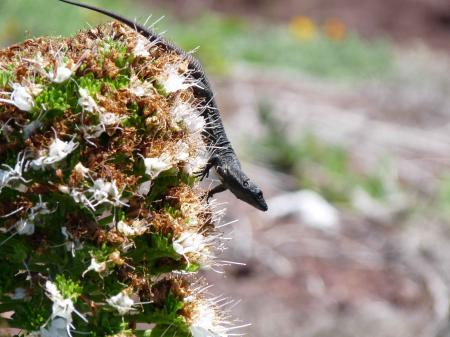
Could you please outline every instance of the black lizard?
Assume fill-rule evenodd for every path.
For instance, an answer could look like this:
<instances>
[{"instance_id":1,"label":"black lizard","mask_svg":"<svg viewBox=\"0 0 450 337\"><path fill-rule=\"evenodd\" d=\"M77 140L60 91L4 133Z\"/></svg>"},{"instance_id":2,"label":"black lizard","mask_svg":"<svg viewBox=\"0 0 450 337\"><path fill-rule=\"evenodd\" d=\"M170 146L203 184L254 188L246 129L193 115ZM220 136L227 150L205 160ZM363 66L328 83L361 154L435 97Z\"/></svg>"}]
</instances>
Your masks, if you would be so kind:
<instances>
[{"instance_id":1,"label":"black lizard","mask_svg":"<svg viewBox=\"0 0 450 337\"><path fill-rule=\"evenodd\" d=\"M246 202L260 210L266 211L268 208L263 196L262 190L254 184L241 169L241 165L226 135L210 84L200 63L192 55L187 53L151 30L119 15L100 8L68 0L58 0L60 1L95 11L110 17L134 29L150 41L169 51L172 51L188 60L189 66L190 76L199 82L199 86L193 87L195 96L204 99L207 105L202 113L202 116L208 126L203 133L211 153L212 154L204 169L198 174L201 178L208 177L210 168L214 168L222 183L215 187L208 192L208 199L217 193L224 191L228 189L238 198Z\"/></svg>"}]
</instances>

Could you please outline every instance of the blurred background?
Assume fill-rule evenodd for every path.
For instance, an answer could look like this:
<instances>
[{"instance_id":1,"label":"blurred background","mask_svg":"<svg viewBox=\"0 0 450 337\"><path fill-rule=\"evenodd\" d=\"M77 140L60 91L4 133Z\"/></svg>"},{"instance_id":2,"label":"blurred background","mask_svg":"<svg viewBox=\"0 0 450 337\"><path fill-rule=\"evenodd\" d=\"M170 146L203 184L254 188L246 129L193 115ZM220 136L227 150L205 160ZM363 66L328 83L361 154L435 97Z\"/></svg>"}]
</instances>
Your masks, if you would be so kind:
<instances>
[{"instance_id":1,"label":"blurred background","mask_svg":"<svg viewBox=\"0 0 450 337\"><path fill-rule=\"evenodd\" d=\"M242 301L231 311L244 322L249 322L248 335L262 337L360 337L443 337L450 336L450 4L447 0L160 0L84 0L88 3L110 9L143 23L151 13L150 23L164 16L155 29L187 50L195 49L212 80L227 131L249 175L263 188L270 210L264 214L237 200L227 191L216 198L229 209L225 221L240 220L225 229L233 239L222 258L247 264L228 268L225 274L206 273L207 279L215 285L211 291ZM5 46L33 36L69 34L107 20L102 16L50 0L0 0L0 45Z\"/></svg>"}]
</instances>

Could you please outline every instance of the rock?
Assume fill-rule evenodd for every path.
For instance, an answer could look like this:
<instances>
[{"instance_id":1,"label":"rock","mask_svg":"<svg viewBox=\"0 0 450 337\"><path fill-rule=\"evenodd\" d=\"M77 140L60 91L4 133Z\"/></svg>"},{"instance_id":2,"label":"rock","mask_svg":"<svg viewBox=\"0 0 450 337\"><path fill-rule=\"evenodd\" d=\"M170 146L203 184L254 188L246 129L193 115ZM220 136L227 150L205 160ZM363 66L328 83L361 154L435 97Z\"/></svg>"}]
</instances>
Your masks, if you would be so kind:
<instances>
[{"instance_id":1,"label":"rock","mask_svg":"<svg viewBox=\"0 0 450 337\"><path fill-rule=\"evenodd\" d=\"M301 191L291 192L277 196L269 200L269 216L273 218L296 217L303 223L306 225L323 230L337 230L339 227L339 213L337 209L329 203L318 193L310 190L299 190Z\"/></svg>"}]
</instances>

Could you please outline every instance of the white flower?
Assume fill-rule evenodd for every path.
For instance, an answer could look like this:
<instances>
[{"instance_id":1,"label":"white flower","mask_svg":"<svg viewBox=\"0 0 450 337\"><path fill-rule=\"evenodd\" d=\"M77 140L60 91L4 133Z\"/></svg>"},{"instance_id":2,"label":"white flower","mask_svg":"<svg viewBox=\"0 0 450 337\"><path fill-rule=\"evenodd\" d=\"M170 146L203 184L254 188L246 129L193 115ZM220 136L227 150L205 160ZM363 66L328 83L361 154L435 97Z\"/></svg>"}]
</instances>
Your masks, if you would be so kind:
<instances>
[{"instance_id":1,"label":"white flower","mask_svg":"<svg viewBox=\"0 0 450 337\"><path fill-rule=\"evenodd\" d=\"M70 194L71 192L70 188L68 186L64 185L58 185L58 189L61 193Z\"/></svg>"},{"instance_id":2,"label":"white flower","mask_svg":"<svg viewBox=\"0 0 450 337\"><path fill-rule=\"evenodd\" d=\"M28 219L20 219L22 220L17 221L15 225L16 227L17 233L20 235L33 235L35 230L35 226L33 222Z\"/></svg>"},{"instance_id":3,"label":"white flower","mask_svg":"<svg viewBox=\"0 0 450 337\"><path fill-rule=\"evenodd\" d=\"M61 233L64 237L66 241L67 240L71 237L70 232L66 229L68 228L64 226L62 227L61 228Z\"/></svg>"},{"instance_id":4,"label":"white flower","mask_svg":"<svg viewBox=\"0 0 450 337\"><path fill-rule=\"evenodd\" d=\"M191 116L184 120L184 124L187 130L190 134L192 134L203 131L205 127L205 121L203 117L199 115L191 115Z\"/></svg>"},{"instance_id":5,"label":"white flower","mask_svg":"<svg viewBox=\"0 0 450 337\"><path fill-rule=\"evenodd\" d=\"M50 299L53 301L52 310L52 319L58 317L62 317L64 318L69 322L73 321L72 320L71 316L73 311L75 310L73 302L70 298L66 298L66 299L61 296L60 298L56 298L56 297Z\"/></svg>"},{"instance_id":6,"label":"white flower","mask_svg":"<svg viewBox=\"0 0 450 337\"><path fill-rule=\"evenodd\" d=\"M97 138L103 133L107 131L110 136L119 128L118 126L124 118L113 113L109 112L99 112L99 120L100 120L98 125L83 126L80 128L84 134L86 139Z\"/></svg>"},{"instance_id":7,"label":"white flower","mask_svg":"<svg viewBox=\"0 0 450 337\"><path fill-rule=\"evenodd\" d=\"M47 297L53 302L51 318L52 322L59 318L63 318L65 321L65 328L69 335L70 335L69 329L74 327L72 324L72 312L76 313L82 319L87 322L86 318L79 313L75 308L73 302L70 298L64 298L60 292L57 288L55 284L48 280L45 285ZM47 331L50 331L52 328L52 323L50 327ZM61 328L60 326L57 327Z\"/></svg>"},{"instance_id":8,"label":"white flower","mask_svg":"<svg viewBox=\"0 0 450 337\"><path fill-rule=\"evenodd\" d=\"M82 278L88 272L92 270L98 273L103 273L105 270L106 272L107 266L106 261L100 262L100 263L94 258L92 258L89 266L82 274Z\"/></svg>"},{"instance_id":9,"label":"white flower","mask_svg":"<svg viewBox=\"0 0 450 337\"><path fill-rule=\"evenodd\" d=\"M136 220L132 222L131 226L126 223L123 221L119 221L117 224L117 230L126 236L135 236L144 234L147 230L149 226L144 220Z\"/></svg>"},{"instance_id":10,"label":"white flower","mask_svg":"<svg viewBox=\"0 0 450 337\"><path fill-rule=\"evenodd\" d=\"M173 157L174 157L175 160L183 162L187 161L189 157L189 146L184 142L180 140L176 143L174 151L175 152Z\"/></svg>"},{"instance_id":11,"label":"white flower","mask_svg":"<svg viewBox=\"0 0 450 337\"><path fill-rule=\"evenodd\" d=\"M192 321L190 325L190 330L193 337L226 337L230 335L227 332L228 329L224 326L224 322L220 318L217 308L205 300L197 299L195 303L193 314Z\"/></svg>"},{"instance_id":12,"label":"white flower","mask_svg":"<svg viewBox=\"0 0 450 337\"><path fill-rule=\"evenodd\" d=\"M150 82L138 80L140 79L136 76L132 76L130 80L129 91L133 94L138 97L152 96L154 92L154 88L152 83Z\"/></svg>"},{"instance_id":13,"label":"white flower","mask_svg":"<svg viewBox=\"0 0 450 337\"><path fill-rule=\"evenodd\" d=\"M49 150L48 157L50 158L54 158L54 162L59 161L65 158L66 157L77 148L78 144L72 140L68 142L62 141L60 139L56 138L54 142L50 145Z\"/></svg>"},{"instance_id":14,"label":"white flower","mask_svg":"<svg viewBox=\"0 0 450 337\"><path fill-rule=\"evenodd\" d=\"M24 125L23 126L22 138L25 140L29 138L39 130L43 125L43 119L46 115L46 111L41 111L38 117L35 119Z\"/></svg>"},{"instance_id":15,"label":"white flower","mask_svg":"<svg viewBox=\"0 0 450 337\"><path fill-rule=\"evenodd\" d=\"M79 162L75 165L74 169L75 173L79 176L84 178L88 175L89 171L89 169L82 165L81 162Z\"/></svg>"},{"instance_id":16,"label":"white flower","mask_svg":"<svg viewBox=\"0 0 450 337\"><path fill-rule=\"evenodd\" d=\"M45 288L46 286L47 296L51 299L49 300L55 301L58 299L63 299L62 295L61 294L57 288L55 284L50 281L46 281Z\"/></svg>"},{"instance_id":17,"label":"white flower","mask_svg":"<svg viewBox=\"0 0 450 337\"><path fill-rule=\"evenodd\" d=\"M180 99L177 100L177 101L170 111L170 113L172 117L176 123L179 123L183 121L191 115L195 114L195 108L194 108L189 104L185 102Z\"/></svg>"},{"instance_id":18,"label":"white flower","mask_svg":"<svg viewBox=\"0 0 450 337\"><path fill-rule=\"evenodd\" d=\"M65 239L64 243L68 252L71 252L72 256L75 257L75 251L83 248L83 243L80 243L79 240L73 238L72 234L66 229L68 228L64 226L62 227L61 228L61 232Z\"/></svg>"},{"instance_id":19,"label":"white flower","mask_svg":"<svg viewBox=\"0 0 450 337\"><path fill-rule=\"evenodd\" d=\"M109 196L111 196L115 197L119 196L119 192L117 187L113 181L113 183L109 182L106 182L102 179L100 178L96 180L95 179L93 187L92 187L87 191L92 193L92 198L96 200L96 201L103 202L107 200L108 200Z\"/></svg>"},{"instance_id":20,"label":"white flower","mask_svg":"<svg viewBox=\"0 0 450 337\"><path fill-rule=\"evenodd\" d=\"M26 191L26 187L22 183L26 183L31 182L23 178L23 172L27 168L28 164L25 160L25 155L22 153L18 153L17 161L14 168L6 164L2 164L2 167L6 168L6 170L0 169L0 193L5 186L11 187L15 186L15 189L23 192ZM18 182L21 182L17 187L16 184Z\"/></svg>"},{"instance_id":21,"label":"white flower","mask_svg":"<svg viewBox=\"0 0 450 337\"><path fill-rule=\"evenodd\" d=\"M74 138L68 142L63 141L56 137L55 139L49 147L47 154L40 157L36 159L31 162L31 166L35 169L40 169L46 166L54 164L64 159L80 145L76 142L74 142Z\"/></svg>"},{"instance_id":22,"label":"white flower","mask_svg":"<svg viewBox=\"0 0 450 337\"><path fill-rule=\"evenodd\" d=\"M173 241L172 245L175 252L182 256L186 259L188 266L192 263L196 263L203 268L212 268L215 257L210 247L213 245L210 243L218 238L217 234L206 237L198 233L193 231L187 230L181 234L178 238Z\"/></svg>"},{"instance_id":23,"label":"white flower","mask_svg":"<svg viewBox=\"0 0 450 337\"><path fill-rule=\"evenodd\" d=\"M33 71L41 72L42 74L43 69L49 64L43 57L42 53L39 51L34 58L35 59L23 58L21 59L24 61L26 61L30 63L29 68L35 70Z\"/></svg>"},{"instance_id":24,"label":"white flower","mask_svg":"<svg viewBox=\"0 0 450 337\"><path fill-rule=\"evenodd\" d=\"M96 201L91 205L94 207L103 203L109 203L115 206L121 205L126 206L126 204L120 200L121 196L121 191L120 193L116 185L114 180L111 182L104 181L104 180L100 178L94 181L94 185L86 191L93 194L89 200L92 202Z\"/></svg>"},{"instance_id":25,"label":"white flower","mask_svg":"<svg viewBox=\"0 0 450 337\"><path fill-rule=\"evenodd\" d=\"M34 332L34 335L29 335L31 336L44 337L71 337L70 331L70 327L66 319L61 317L54 318L56 319L51 320L49 325L48 328L41 327L39 331L40 332Z\"/></svg>"},{"instance_id":26,"label":"white flower","mask_svg":"<svg viewBox=\"0 0 450 337\"><path fill-rule=\"evenodd\" d=\"M69 187L62 185L58 186L58 189L63 193L69 194L76 203L79 203L95 211L97 206L101 204L106 203L116 206L129 206L121 200L121 193L115 183L115 181L109 182L102 180L104 179L99 178L93 182L93 186L86 190L87 191L82 191L78 189L70 189Z\"/></svg>"},{"instance_id":27,"label":"white flower","mask_svg":"<svg viewBox=\"0 0 450 337\"><path fill-rule=\"evenodd\" d=\"M84 110L91 113L97 110L98 110L98 106L93 97L89 95L89 92L85 89L80 87L79 90L79 94L80 96L78 100L78 103L82 108Z\"/></svg>"},{"instance_id":28,"label":"white flower","mask_svg":"<svg viewBox=\"0 0 450 337\"><path fill-rule=\"evenodd\" d=\"M205 128L206 124L204 119L196 108L188 103L184 102L180 99L179 99L172 108L170 112L174 122L178 123L182 123L186 129L190 134L193 134L203 130Z\"/></svg>"},{"instance_id":29,"label":"white flower","mask_svg":"<svg viewBox=\"0 0 450 337\"><path fill-rule=\"evenodd\" d=\"M137 194L141 196L147 196L150 191L152 185L152 181L151 180L147 180L147 181L142 182L139 186L137 190Z\"/></svg>"},{"instance_id":30,"label":"white flower","mask_svg":"<svg viewBox=\"0 0 450 337\"><path fill-rule=\"evenodd\" d=\"M73 61L69 60L68 62L65 62L60 58L57 63L56 69L50 70L47 74L47 78L51 81L55 83L62 83L69 79L72 75L74 71L76 71L79 65L78 64L74 64Z\"/></svg>"},{"instance_id":31,"label":"white flower","mask_svg":"<svg viewBox=\"0 0 450 337\"><path fill-rule=\"evenodd\" d=\"M10 171L0 169L0 191L10 183L11 179L12 180L10 175Z\"/></svg>"},{"instance_id":32,"label":"white flower","mask_svg":"<svg viewBox=\"0 0 450 337\"><path fill-rule=\"evenodd\" d=\"M13 83L12 86L13 90L10 95L10 99L0 99L0 102L10 104L15 106L19 109L23 111L30 111L34 107L34 103L32 94L32 90L28 87L25 87L17 83Z\"/></svg>"},{"instance_id":33,"label":"white flower","mask_svg":"<svg viewBox=\"0 0 450 337\"><path fill-rule=\"evenodd\" d=\"M206 245L206 238L202 235L195 232L186 231L181 234L179 238L173 241L173 247L176 252L181 255L184 255L188 253L197 252L201 252L205 249Z\"/></svg>"},{"instance_id":34,"label":"white flower","mask_svg":"<svg viewBox=\"0 0 450 337\"><path fill-rule=\"evenodd\" d=\"M208 158L206 151L205 152L201 152L197 153L197 155L193 157L190 157L183 167L184 170L187 174L192 175L198 172L207 164Z\"/></svg>"},{"instance_id":35,"label":"white flower","mask_svg":"<svg viewBox=\"0 0 450 337\"><path fill-rule=\"evenodd\" d=\"M190 80L185 76L179 73L179 65L166 65L163 72L157 79L167 93L171 93L186 89L196 85L192 80Z\"/></svg>"},{"instance_id":36,"label":"white flower","mask_svg":"<svg viewBox=\"0 0 450 337\"><path fill-rule=\"evenodd\" d=\"M73 200L77 203L83 204L83 205L92 209L93 210L95 210L95 208L92 204L88 197L82 192L75 189L73 189L68 191Z\"/></svg>"},{"instance_id":37,"label":"white flower","mask_svg":"<svg viewBox=\"0 0 450 337\"><path fill-rule=\"evenodd\" d=\"M36 216L39 215L45 215L50 214L54 212L54 210L50 210L48 207L48 203L44 202L42 202L42 198L43 197L39 196L39 202L34 206L30 209L30 214L28 215L28 219L32 221L35 220Z\"/></svg>"},{"instance_id":38,"label":"white flower","mask_svg":"<svg viewBox=\"0 0 450 337\"><path fill-rule=\"evenodd\" d=\"M82 204L87 207L90 208L95 211L95 208L90 200L85 194L85 193L77 189L70 189L68 186L64 185L59 185L58 188L59 191L66 194L69 194L76 203Z\"/></svg>"},{"instance_id":39,"label":"white flower","mask_svg":"<svg viewBox=\"0 0 450 337\"><path fill-rule=\"evenodd\" d=\"M147 57L150 55L148 51L148 50L152 45L152 43L147 39L142 36L139 36L136 43L135 47L133 50L133 55L136 57Z\"/></svg>"},{"instance_id":40,"label":"white flower","mask_svg":"<svg viewBox=\"0 0 450 337\"><path fill-rule=\"evenodd\" d=\"M121 117L116 114L109 112L105 112L100 114L100 124L106 127L116 125L120 123L123 118L124 117Z\"/></svg>"},{"instance_id":41,"label":"white flower","mask_svg":"<svg viewBox=\"0 0 450 337\"><path fill-rule=\"evenodd\" d=\"M38 215L46 215L55 211L48 208L48 203L42 202L41 196L39 196L39 201L36 205L29 209L28 215L26 219L22 219L16 222L16 230L19 235L30 235L34 234L35 228L35 220Z\"/></svg>"},{"instance_id":42,"label":"white flower","mask_svg":"<svg viewBox=\"0 0 450 337\"><path fill-rule=\"evenodd\" d=\"M172 166L171 160L169 160L168 156L164 155L159 156L161 157L155 158L145 158L143 157L145 168L146 168L145 173L151 177L153 179L154 179L162 172L167 170L171 168Z\"/></svg>"},{"instance_id":43,"label":"white flower","mask_svg":"<svg viewBox=\"0 0 450 337\"><path fill-rule=\"evenodd\" d=\"M224 328L219 326L219 327L215 326L214 321L215 317L214 312L206 309L201 312L202 317L199 315L195 321L191 324L190 328L191 334L192 332L193 337L218 337L227 336L227 334L220 331L213 331L216 330L221 330Z\"/></svg>"},{"instance_id":44,"label":"white flower","mask_svg":"<svg viewBox=\"0 0 450 337\"><path fill-rule=\"evenodd\" d=\"M247 327L251 324L245 324L238 326L233 326L233 324L230 320L230 315L227 310L223 311L226 306L232 306L234 302L227 298L220 296L212 298L206 298L201 295L201 293L207 290L209 286L194 289L192 294L184 298L184 302L190 304L187 307L189 311L188 314L190 318L189 326L192 337L218 337L241 336L246 335L242 333L235 333L230 331Z\"/></svg>"},{"instance_id":45,"label":"white flower","mask_svg":"<svg viewBox=\"0 0 450 337\"><path fill-rule=\"evenodd\" d=\"M132 306L136 303L127 295L125 290L118 294L107 299L106 302L111 306L115 308L119 313L122 316L135 310Z\"/></svg>"},{"instance_id":46,"label":"white flower","mask_svg":"<svg viewBox=\"0 0 450 337\"><path fill-rule=\"evenodd\" d=\"M90 139L97 138L104 132L105 132L105 129L100 125L90 125L88 126L83 126L79 127L80 130L83 134L83 136L87 142L88 141L91 145L95 145L90 141Z\"/></svg>"}]
</instances>

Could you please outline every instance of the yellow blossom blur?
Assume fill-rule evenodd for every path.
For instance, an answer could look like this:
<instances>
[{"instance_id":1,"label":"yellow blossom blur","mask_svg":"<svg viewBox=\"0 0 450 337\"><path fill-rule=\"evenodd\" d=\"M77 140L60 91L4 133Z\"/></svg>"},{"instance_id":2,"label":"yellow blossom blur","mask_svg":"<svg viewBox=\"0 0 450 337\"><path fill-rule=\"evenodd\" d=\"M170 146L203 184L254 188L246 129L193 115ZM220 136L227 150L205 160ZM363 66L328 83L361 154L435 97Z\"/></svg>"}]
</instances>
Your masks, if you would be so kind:
<instances>
[{"instance_id":1,"label":"yellow blossom blur","mask_svg":"<svg viewBox=\"0 0 450 337\"><path fill-rule=\"evenodd\" d=\"M323 28L325 35L332 40L337 41L339 41L344 40L347 34L347 29L345 25L341 20L337 19L330 18L325 21Z\"/></svg>"},{"instance_id":2,"label":"yellow blossom blur","mask_svg":"<svg viewBox=\"0 0 450 337\"><path fill-rule=\"evenodd\" d=\"M298 16L294 18L293 18L289 26L290 32L296 37L302 40L310 40L315 37L317 31L315 23L309 18L304 16Z\"/></svg>"}]
</instances>

